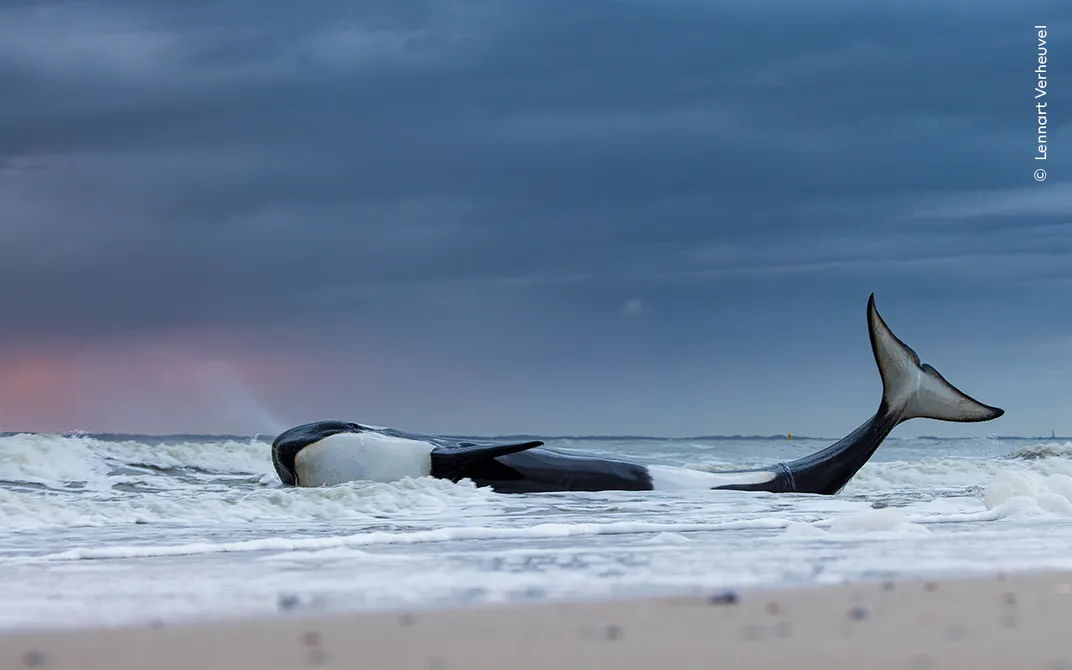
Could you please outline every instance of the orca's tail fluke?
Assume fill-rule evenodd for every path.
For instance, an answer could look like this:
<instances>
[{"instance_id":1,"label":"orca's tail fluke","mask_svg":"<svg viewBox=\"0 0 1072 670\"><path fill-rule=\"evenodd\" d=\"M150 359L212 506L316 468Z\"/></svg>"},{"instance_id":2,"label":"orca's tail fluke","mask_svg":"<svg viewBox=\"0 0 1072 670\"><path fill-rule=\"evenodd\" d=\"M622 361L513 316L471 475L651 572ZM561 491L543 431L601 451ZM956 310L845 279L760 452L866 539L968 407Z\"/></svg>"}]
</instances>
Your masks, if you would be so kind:
<instances>
[{"instance_id":1,"label":"orca's tail fluke","mask_svg":"<svg viewBox=\"0 0 1072 670\"><path fill-rule=\"evenodd\" d=\"M873 352L883 384L883 395L877 412L868 420L836 443L822 450L782 465L775 483L763 485L769 490L795 491L805 493L832 494L840 491L868 460L890 432L899 424L911 418L927 418L956 422L978 422L991 420L1003 416L1004 410L984 404L965 394L948 382L930 365L921 363L919 356L892 332L878 313L872 293L868 301L867 314L869 334Z\"/></svg>"},{"instance_id":2,"label":"orca's tail fluke","mask_svg":"<svg viewBox=\"0 0 1072 670\"><path fill-rule=\"evenodd\" d=\"M979 422L992 420L1003 415L1005 410L984 404L967 395L945 380L939 372L929 364L922 363L916 352L899 339L890 329L877 311L873 292L868 301L867 315L870 340L883 385L882 407L879 411L898 417L897 423L913 418L927 418L955 422Z\"/></svg>"}]
</instances>

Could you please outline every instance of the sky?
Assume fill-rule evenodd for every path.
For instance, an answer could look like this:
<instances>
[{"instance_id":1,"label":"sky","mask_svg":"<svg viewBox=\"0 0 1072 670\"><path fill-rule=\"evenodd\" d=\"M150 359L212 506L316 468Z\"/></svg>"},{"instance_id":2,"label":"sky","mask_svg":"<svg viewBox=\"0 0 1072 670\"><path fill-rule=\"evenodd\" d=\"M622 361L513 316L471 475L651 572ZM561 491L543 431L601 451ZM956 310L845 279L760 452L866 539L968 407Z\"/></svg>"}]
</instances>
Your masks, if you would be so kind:
<instances>
[{"instance_id":1,"label":"sky","mask_svg":"<svg viewBox=\"0 0 1072 670\"><path fill-rule=\"evenodd\" d=\"M894 435L1072 435L1072 83L1072 2L1042 1L536 0L334 1L303 4L273 0L74 0L64 3L6 0L0 17L0 430L269 434L306 421L337 418L432 433L578 435L845 434L876 411L882 390L865 329L869 294L892 329L953 384L1007 414L985 425L912 420ZM1037 154L1037 25L1047 25L1049 153L1044 163Z\"/></svg>"}]
</instances>

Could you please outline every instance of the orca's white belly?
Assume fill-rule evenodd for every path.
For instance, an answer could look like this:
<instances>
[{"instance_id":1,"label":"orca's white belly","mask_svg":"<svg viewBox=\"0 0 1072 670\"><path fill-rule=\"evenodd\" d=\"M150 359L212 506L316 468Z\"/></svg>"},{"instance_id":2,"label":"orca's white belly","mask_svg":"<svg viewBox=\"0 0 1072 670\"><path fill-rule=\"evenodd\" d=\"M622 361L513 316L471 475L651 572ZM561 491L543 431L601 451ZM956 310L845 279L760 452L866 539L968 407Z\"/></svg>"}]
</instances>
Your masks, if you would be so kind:
<instances>
[{"instance_id":1,"label":"orca's white belly","mask_svg":"<svg viewBox=\"0 0 1072 670\"><path fill-rule=\"evenodd\" d=\"M431 453L434 447L431 443L394 437L372 432L340 433L325 438L302 449L295 458L295 471L298 485L306 487L327 486L353 481L393 482L408 477L420 477L431 475Z\"/></svg>"},{"instance_id":2,"label":"orca's white belly","mask_svg":"<svg viewBox=\"0 0 1072 670\"><path fill-rule=\"evenodd\" d=\"M647 465L647 469L652 481L653 490L669 490L710 489L720 486L758 484L769 482L776 478L777 474L773 472L761 471L730 473L709 472L685 468L657 465Z\"/></svg>"}]
</instances>

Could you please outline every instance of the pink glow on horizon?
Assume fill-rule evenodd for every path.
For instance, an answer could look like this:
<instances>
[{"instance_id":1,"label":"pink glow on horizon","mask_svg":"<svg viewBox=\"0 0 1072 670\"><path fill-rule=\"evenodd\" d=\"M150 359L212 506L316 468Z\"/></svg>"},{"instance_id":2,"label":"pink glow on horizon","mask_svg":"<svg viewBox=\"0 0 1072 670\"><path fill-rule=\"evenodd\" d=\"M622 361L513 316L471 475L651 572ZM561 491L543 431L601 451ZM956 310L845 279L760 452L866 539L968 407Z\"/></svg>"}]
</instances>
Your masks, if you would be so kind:
<instances>
[{"instance_id":1,"label":"pink glow on horizon","mask_svg":"<svg viewBox=\"0 0 1072 670\"><path fill-rule=\"evenodd\" d=\"M317 362L263 352L251 347L221 346L228 338L185 333L108 346L60 347L20 347L0 352L0 430L169 433L186 432L211 433L269 433L284 429L287 422L274 416L258 397L257 389L294 386L295 380L307 379L318 366Z\"/></svg>"}]
</instances>

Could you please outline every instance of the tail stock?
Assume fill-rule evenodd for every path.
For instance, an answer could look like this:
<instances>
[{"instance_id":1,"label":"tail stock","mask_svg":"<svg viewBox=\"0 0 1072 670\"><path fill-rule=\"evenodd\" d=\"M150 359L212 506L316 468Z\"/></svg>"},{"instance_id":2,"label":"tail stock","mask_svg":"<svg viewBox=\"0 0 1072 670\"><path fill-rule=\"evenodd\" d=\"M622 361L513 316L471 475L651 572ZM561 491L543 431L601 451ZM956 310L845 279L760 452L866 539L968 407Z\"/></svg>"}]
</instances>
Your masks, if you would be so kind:
<instances>
[{"instance_id":1,"label":"tail stock","mask_svg":"<svg viewBox=\"0 0 1072 670\"><path fill-rule=\"evenodd\" d=\"M869 459L888 434L900 423L912 418L927 418L955 422L979 422L992 420L1003 415L1005 410L984 404L965 394L947 381L930 365L921 363L919 356L892 332L878 313L873 294L869 298L867 311L869 334L873 352L883 385L883 393L879 409L870 419L836 443L820 451L783 465L783 475L777 478L776 489L808 493L832 494L842 489Z\"/></svg>"}]
</instances>

